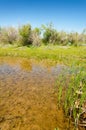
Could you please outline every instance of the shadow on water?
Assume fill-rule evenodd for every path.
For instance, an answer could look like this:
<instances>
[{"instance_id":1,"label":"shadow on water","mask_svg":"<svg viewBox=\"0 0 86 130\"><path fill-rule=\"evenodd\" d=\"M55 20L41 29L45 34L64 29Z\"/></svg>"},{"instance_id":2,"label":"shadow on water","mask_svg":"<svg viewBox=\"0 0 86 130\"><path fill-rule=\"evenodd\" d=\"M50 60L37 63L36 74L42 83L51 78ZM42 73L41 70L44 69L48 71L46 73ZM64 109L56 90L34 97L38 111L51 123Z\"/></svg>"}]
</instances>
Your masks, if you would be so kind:
<instances>
[{"instance_id":1,"label":"shadow on water","mask_svg":"<svg viewBox=\"0 0 86 130\"><path fill-rule=\"evenodd\" d=\"M50 65L50 61L46 62L47 61L40 61L40 62L23 58L14 58L7 57L3 58L0 58L0 130L58 130L55 128L59 128L59 130L69 130L68 122L68 119L64 117L63 111L58 109L57 106L57 94L55 91L55 81L57 78L57 76L61 71L64 67L63 65ZM70 130L73 130L73 125L70 125Z\"/></svg>"}]
</instances>

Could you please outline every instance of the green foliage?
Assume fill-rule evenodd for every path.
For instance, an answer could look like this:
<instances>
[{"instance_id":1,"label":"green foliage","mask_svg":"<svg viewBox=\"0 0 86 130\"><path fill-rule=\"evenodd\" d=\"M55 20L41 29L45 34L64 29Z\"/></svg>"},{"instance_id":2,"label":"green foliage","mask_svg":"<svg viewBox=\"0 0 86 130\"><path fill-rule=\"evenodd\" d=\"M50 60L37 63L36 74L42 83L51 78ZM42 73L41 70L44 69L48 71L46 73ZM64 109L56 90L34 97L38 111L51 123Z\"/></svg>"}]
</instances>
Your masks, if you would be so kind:
<instances>
[{"instance_id":1,"label":"green foliage","mask_svg":"<svg viewBox=\"0 0 86 130\"><path fill-rule=\"evenodd\" d=\"M19 32L20 36L19 41L21 44L21 45L25 46L26 45L31 45L32 44L31 37L31 25L27 24L28 25L24 25L19 28Z\"/></svg>"},{"instance_id":2,"label":"green foliage","mask_svg":"<svg viewBox=\"0 0 86 130\"><path fill-rule=\"evenodd\" d=\"M43 41L46 45L48 43L52 44L56 44L57 40L58 33L57 32L53 27L52 23L48 24L47 26L43 25L42 24L43 34Z\"/></svg>"},{"instance_id":3,"label":"green foliage","mask_svg":"<svg viewBox=\"0 0 86 130\"><path fill-rule=\"evenodd\" d=\"M72 67L74 68L69 68L69 70L66 69L63 73L63 77L62 75L58 77L59 85L57 81L57 84L59 86L58 89L58 101L59 105L61 105L62 105L63 102L63 107L65 112L65 113L71 117L73 117L73 118L75 121L75 125L79 125L77 124L79 121L80 117L83 112L84 106L83 108L85 101L86 103L86 76L85 69L81 67L82 68L78 67ZM66 79L64 81L64 77L65 75ZM63 79L64 84L62 82ZM61 85L63 84L63 86ZM59 103L61 102L61 104Z\"/></svg>"},{"instance_id":4,"label":"green foliage","mask_svg":"<svg viewBox=\"0 0 86 130\"><path fill-rule=\"evenodd\" d=\"M49 40L51 36L51 26L50 24L47 28L45 25L42 25L43 33L43 41L45 44L49 43Z\"/></svg>"},{"instance_id":5,"label":"green foliage","mask_svg":"<svg viewBox=\"0 0 86 130\"><path fill-rule=\"evenodd\" d=\"M71 46L69 45L78 46L85 46L86 44L86 30L85 28L81 34L80 34L76 32L67 33L63 31L59 31L59 32L54 28L52 23L51 23L47 25L41 25L43 26L40 28L35 27L37 28L33 29L32 29L30 24L23 25L18 28L18 29L11 27L0 27L0 44L15 44L23 46L27 46L31 45L36 46L40 46L41 44L42 43L46 45L50 44L53 45L64 45L62 46L66 45Z\"/></svg>"},{"instance_id":6,"label":"green foliage","mask_svg":"<svg viewBox=\"0 0 86 130\"><path fill-rule=\"evenodd\" d=\"M12 47L7 46L5 49L4 46L1 46L0 49L0 56L9 55L10 52L10 56L12 53L12 56L15 56L15 52L17 56L25 57L29 58L33 58L33 57L39 60L42 59L47 59L57 62L55 63L63 64L67 66L71 66L71 64L74 64L74 66L81 66L86 68L86 59L85 61L86 55L86 47L81 46L76 48L77 47L70 46L72 47L62 46L56 46L48 45L48 46L32 47L30 45L29 49L28 47L19 47L15 48L15 46L10 46Z\"/></svg>"}]
</instances>

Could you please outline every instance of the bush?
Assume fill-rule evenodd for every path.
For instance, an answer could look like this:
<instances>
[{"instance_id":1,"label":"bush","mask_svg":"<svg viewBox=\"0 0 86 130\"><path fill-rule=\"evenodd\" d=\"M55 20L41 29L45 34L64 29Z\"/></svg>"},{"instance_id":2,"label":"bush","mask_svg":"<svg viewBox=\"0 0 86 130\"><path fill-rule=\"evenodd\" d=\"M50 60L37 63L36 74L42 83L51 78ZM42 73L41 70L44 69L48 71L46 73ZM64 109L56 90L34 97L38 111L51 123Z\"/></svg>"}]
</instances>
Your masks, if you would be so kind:
<instances>
[{"instance_id":1,"label":"bush","mask_svg":"<svg viewBox=\"0 0 86 130\"><path fill-rule=\"evenodd\" d=\"M41 40L40 35L41 33L39 28L35 28L32 32L31 39L32 37L32 45L35 46L40 46L41 44Z\"/></svg>"},{"instance_id":2,"label":"bush","mask_svg":"<svg viewBox=\"0 0 86 130\"><path fill-rule=\"evenodd\" d=\"M15 41L16 43L18 36L18 32L15 28L11 27L7 27L9 28L1 28L0 33L0 39L1 43L6 44L14 44Z\"/></svg>"},{"instance_id":3,"label":"bush","mask_svg":"<svg viewBox=\"0 0 86 130\"><path fill-rule=\"evenodd\" d=\"M25 25L24 25L19 28L19 36L20 34L19 39L20 44L24 46L27 45L27 46L32 44L31 35L31 25L29 24Z\"/></svg>"},{"instance_id":4,"label":"bush","mask_svg":"<svg viewBox=\"0 0 86 130\"><path fill-rule=\"evenodd\" d=\"M42 42L43 43L46 44L44 45L51 44L56 45L54 44L61 45L70 45L77 46L86 45L86 30L85 28L81 34L80 34L76 32L67 33L63 31L58 32L53 26L51 22L50 24L46 25L42 25L41 30L40 28L36 28L32 30L30 24L28 24L21 26L17 29L16 29L12 27L0 27L0 44L16 44L20 46L27 46L31 45L36 46L40 46Z\"/></svg>"}]
</instances>

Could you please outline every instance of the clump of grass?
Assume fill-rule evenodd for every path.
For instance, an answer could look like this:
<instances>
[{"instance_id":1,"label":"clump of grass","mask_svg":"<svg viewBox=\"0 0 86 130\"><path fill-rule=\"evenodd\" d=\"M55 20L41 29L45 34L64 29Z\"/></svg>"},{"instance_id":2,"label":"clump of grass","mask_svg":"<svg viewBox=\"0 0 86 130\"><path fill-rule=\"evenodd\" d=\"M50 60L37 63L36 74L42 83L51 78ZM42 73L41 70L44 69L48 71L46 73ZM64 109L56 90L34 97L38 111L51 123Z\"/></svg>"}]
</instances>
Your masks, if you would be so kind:
<instances>
[{"instance_id":1,"label":"clump of grass","mask_svg":"<svg viewBox=\"0 0 86 130\"><path fill-rule=\"evenodd\" d=\"M58 86L58 105L63 107L64 111L67 116L69 116L69 119L73 119L75 123L75 125L78 129L78 126L79 124L83 126L85 126L86 124L86 120L85 122L83 116L85 112L86 115L86 103L85 105L86 101L86 74L84 68L77 67L77 68L71 67L73 68L69 68L71 69L65 71L59 76L57 84Z\"/></svg>"}]
</instances>

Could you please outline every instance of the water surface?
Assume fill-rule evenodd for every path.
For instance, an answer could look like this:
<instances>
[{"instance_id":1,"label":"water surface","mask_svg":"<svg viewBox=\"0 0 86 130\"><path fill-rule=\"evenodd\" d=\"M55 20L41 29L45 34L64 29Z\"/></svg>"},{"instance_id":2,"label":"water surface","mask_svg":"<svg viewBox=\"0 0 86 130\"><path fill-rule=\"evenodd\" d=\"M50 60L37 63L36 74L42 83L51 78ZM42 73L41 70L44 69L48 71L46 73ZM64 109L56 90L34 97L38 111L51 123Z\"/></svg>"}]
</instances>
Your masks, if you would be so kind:
<instances>
[{"instance_id":1,"label":"water surface","mask_svg":"<svg viewBox=\"0 0 86 130\"><path fill-rule=\"evenodd\" d=\"M23 58L14 58L7 57L3 58L0 58L0 130L55 130L55 128L59 128L59 130L67 130L69 129L68 120L64 115L62 110L57 109L57 93L55 90L55 82L59 74L64 67L64 65L50 65L51 61L45 62L47 61L42 61L38 62L36 61ZM70 130L74 130L71 124L70 129Z\"/></svg>"}]
</instances>

